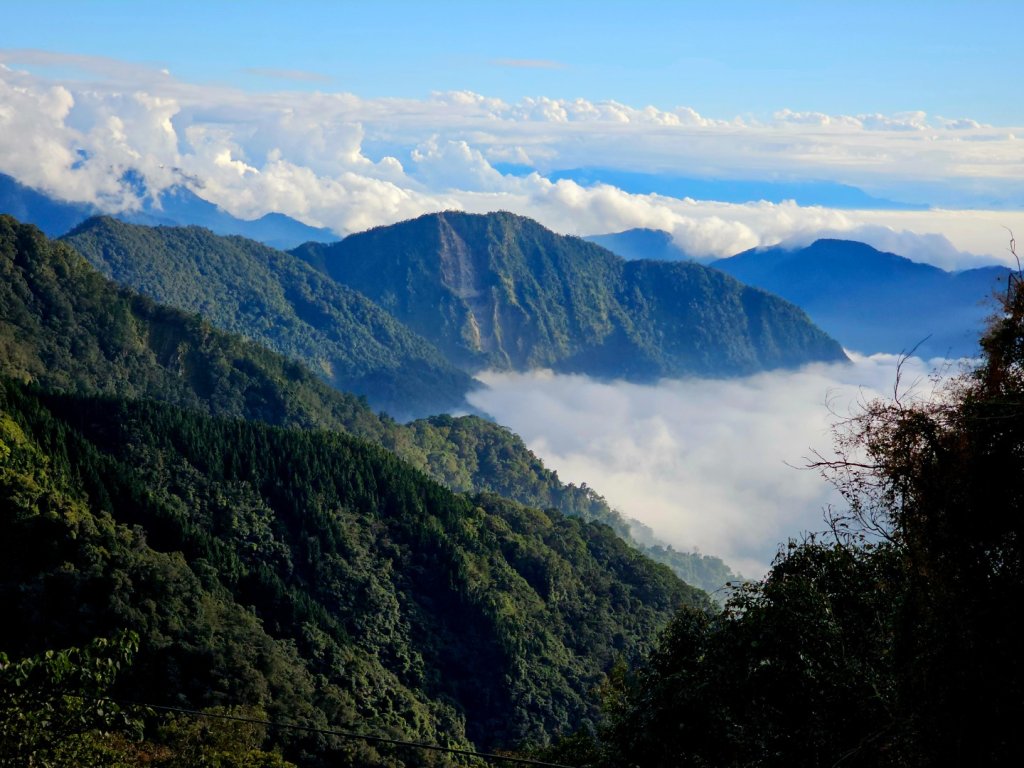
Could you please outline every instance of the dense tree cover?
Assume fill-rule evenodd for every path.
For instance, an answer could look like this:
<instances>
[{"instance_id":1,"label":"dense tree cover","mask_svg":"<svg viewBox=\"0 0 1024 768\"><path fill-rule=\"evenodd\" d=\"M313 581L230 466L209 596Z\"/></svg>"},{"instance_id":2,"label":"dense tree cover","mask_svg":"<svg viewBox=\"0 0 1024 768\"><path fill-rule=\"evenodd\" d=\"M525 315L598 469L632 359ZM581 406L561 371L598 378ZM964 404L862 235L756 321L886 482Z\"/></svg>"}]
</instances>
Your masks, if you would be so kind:
<instances>
[{"instance_id":1,"label":"dense tree cover","mask_svg":"<svg viewBox=\"0 0 1024 768\"><path fill-rule=\"evenodd\" d=\"M219 236L201 227L148 227L126 224L107 217L87 220L63 238L104 275L159 302L198 314L220 329L252 339L277 352L305 363L339 390L365 396L373 407L383 409L399 418L427 415L464 406L464 394L473 386L470 376L452 367L435 347L358 293L330 279L293 256L245 238Z\"/></svg>"},{"instance_id":2,"label":"dense tree cover","mask_svg":"<svg viewBox=\"0 0 1024 768\"><path fill-rule=\"evenodd\" d=\"M475 416L456 417L443 415L413 422L388 433L383 443L415 466L456 491L492 493L534 507L556 509L565 514L606 524L656 562L667 564L683 581L714 593L736 577L720 558L691 552L680 552L659 542L648 526L624 517L610 506L605 499L585 484L565 484L509 429Z\"/></svg>"},{"instance_id":3,"label":"dense tree cover","mask_svg":"<svg viewBox=\"0 0 1024 768\"><path fill-rule=\"evenodd\" d=\"M633 674L621 674L605 691L610 725L591 738L579 736L587 764L617 766L848 766L1021 765L1024 755L1019 729L1024 712L1024 671L1016 611L1024 584L1024 488L1020 482L1024 449L1024 289L1015 275L1000 309L982 340L983 362L938 397L915 399L911 392L871 404L840 428L836 455L818 463L848 499L849 510L834 517L830 536L792 544L778 556L765 580L739 589L720 616L684 610L660 638L657 649Z\"/></svg>"},{"instance_id":4,"label":"dense tree cover","mask_svg":"<svg viewBox=\"0 0 1024 768\"><path fill-rule=\"evenodd\" d=\"M0 613L20 618L3 629L3 649L12 658L130 628L141 637L137 657L118 685L123 694L152 703L257 707L277 719L321 725L340 724L382 734L446 743L509 747L525 742L541 743L599 718L589 694L617 659L636 657L675 611L684 605L707 606L706 597L625 544L610 528L488 496L457 496L378 447L338 433L288 431L253 422L217 420L162 404L35 394L10 381L0 391L0 489L3 535L0 539ZM275 743L304 764L326 758L358 764L400 764L401 757L368 746L284 733Z\"/></svg>"},{"instance_id":5,"label":"dense tree cover","mask_svg":"<svg viewBox=\"0 0 1024 768\"><path fill-rule=\"evenodd\" d=\"M405 426L374 413L363 400L331 389L303 367L240 338L213 329L201 318L159 305L131 291L116 288L61 242L50 242L34 228L0 216L0 374L62 391L154 398L220 415L257 419L278 425L339 429L383 445L457 491L490 491L533 507L554 507L564 512L607 523L628 539L631 529L641 537L645 531L627 522L591 489L562 484L514 434L483 419L439 417ZM714 590L731 576L720 560L658 548L649 538L643 540L653 558L668 564L689 583Z\"/></svg>"},{"instance_id":6,"label":"dense tree cover","mask_svg":"<svg viewBox=\"0 0 1024 768\"><path fill-rule=\"evenodd\" d=\"M693 263L627 262L595 244L577 238L558 236L532 220L506 213L479 215L445 212L352 235L333 245L310 243L292 251L312 265L366 295L439 347L451 360L470 370L486 367L522 369L541 367L611 377L645 379L682 374L733 375L813 361L846 359L838 344L813 325L801 310L776 297L746 286L718 272Z\"/></svg>"},{"instance_id":7,"label":"dense tree cover","mask_svg":"<svg viewBox=\"0 0 1024 768\"><path fill-rule=\"evenodd\" d=\"M306 427L343 428L381 434L380 420L357 397L337 392L300 365L244 339L218 331L201 318L156 303L132 291L115 287L66 244L49 240L37 229L0 215L0 375L55 390L154 398L215 414L262 420L270 423Z\"/></svg>"}]
</instances>

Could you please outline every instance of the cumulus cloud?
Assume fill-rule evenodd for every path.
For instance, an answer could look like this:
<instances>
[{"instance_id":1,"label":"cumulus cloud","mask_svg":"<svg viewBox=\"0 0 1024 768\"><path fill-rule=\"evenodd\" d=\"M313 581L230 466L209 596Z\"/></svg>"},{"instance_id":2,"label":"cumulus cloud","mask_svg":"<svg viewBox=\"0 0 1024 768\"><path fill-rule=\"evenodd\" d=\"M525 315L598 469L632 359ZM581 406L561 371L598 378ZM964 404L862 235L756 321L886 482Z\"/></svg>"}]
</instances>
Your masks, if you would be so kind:
<instances>
[{"instance_id":1,"label":"cumulus cloud","mask_svg":"<svg viewBox=\"0 0 1024 768\"><path fill-rule=\"evenodd\" d=\"M898 358L879 355L855 358L852 365L812 365L797 371L770 372L744 378L721 380L682 379L642 385L541 372L526 374L482 373L487 388L473 394L472 403L516 431L563 481L589 484L623 514L645 523L674 548L718 555L742 574L754 578L765 571L780 544L805 532L823 531L825 507L842 503L839 495L816 472L799 469L813 450L830 451L833 423L873 397L893 393ZM903 364L902 381L920 397L933 396L932 371L949 372L947 361L910 359Z\"/></svg>"},{"instance_id":2,"label":"cumulus cloud","mask_svg":"<svg viewBox=\"0 0 1024 768\"><path fill-rule=\"evenodd\" d=\"M412 150L411 159L413 164L412 175L430 188L443 191L452 190L503 191L509 186L504 176L494 169L479 150L475 150L465 141L441 141L436 135Z\"/></svg>"},{"instance_id":3,"label":"cumulus cloud","mask_svg":"<svg viewBox=\"0 0 1024 768\"><path fill-rule=\"evenodd\" d=\"M865 241L881 249L951 270L964 269L995 263L1016 268L1016 261L1009 250L1010 234L1024 232L1024 212L1018 211L949 210L937 209L926 211L860 211L855 214L860 226L850 232L851 239L858 239L863 235Z\"/></svg>"},{"instance_id":4,"label":"cumulus cloud","mask_svg":"<svg viewBox=\"0 0 1024 768\"><path fill-rule=\"evenodd\" d=\"M94 202L110 212L138 205L133 190L119 181L126 170L141 174L152 193L182 183L237 216L251 219L276 210L341 234L442 209L507 210L531 216L561 233L588 234L643 227L667 230L681 247L695 256L727 256L748 248L828 233L862 235L883 248L948 264L964 262L970 252L1006 258L1002 226L1024 231L1020 213L1007 212L998 223L979 212L930 212L910 218L898 212L839 211L784 203L730 204L627 193L609 185L582 186L567 180L552 182L542 175L550 169L603 165L641 171L742 177L833 179L847 183L870 182L874 193L896 178L935 185L968 184L972 194L1024 194L1024 159L1010 130L916 113L848 116L780 110L770 122L714 119L685 106L670 110L580 99L527 98L513 104L467 91L436 93L425 99L364 99L348 93L254 93L182 82L167 74L107 60L32 52L0 52L0 119L0 171L66 199ZM18 62L75 69L82 77L58 82L17 69ZM523 177L500 174L491 164L499 160L533 164L539 172Z\"/></svg>"}]
</instances>

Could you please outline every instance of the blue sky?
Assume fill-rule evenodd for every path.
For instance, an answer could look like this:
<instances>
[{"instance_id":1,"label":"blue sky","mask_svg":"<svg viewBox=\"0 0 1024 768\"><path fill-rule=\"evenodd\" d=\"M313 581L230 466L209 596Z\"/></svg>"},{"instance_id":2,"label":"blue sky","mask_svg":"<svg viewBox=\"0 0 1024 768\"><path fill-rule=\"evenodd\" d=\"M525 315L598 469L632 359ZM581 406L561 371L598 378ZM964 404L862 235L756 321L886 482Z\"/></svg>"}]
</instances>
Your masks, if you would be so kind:
<instances>
[{"instance_id":1,"label":"blue sky","mask_svg":"<svg viewBox=\"0 0 1024 768\"><path fill-rule=\"evenodd\" d=\"M575 2L456 2L449 0L426 2L95 2L7 0L1 46L103 56L170 69L175 76L194 82L230 84L251 89L341 90L367 97L423 97L436 90L470 90L511 101L527 96L608 100L667 108L686 105L713 117L771 113L782 108L847 114L920 110L948 117L969 117L983 122L1024 123L1024 106L1014 39L1024 25L1024 2L871 2ZM276 74L306 73L310 79L286 79Z\"/></svg>"}]
</instances>

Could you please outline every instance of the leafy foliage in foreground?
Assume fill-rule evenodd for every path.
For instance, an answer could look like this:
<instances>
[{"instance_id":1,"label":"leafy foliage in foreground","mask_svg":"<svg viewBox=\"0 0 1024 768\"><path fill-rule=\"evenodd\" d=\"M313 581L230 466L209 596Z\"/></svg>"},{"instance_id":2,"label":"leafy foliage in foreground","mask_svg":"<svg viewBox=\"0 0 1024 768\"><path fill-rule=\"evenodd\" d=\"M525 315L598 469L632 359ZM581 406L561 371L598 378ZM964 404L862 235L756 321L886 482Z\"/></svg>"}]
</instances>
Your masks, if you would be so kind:
<instances>
[{"instance_id":1,"label":"leafy foliage in foreground","mask_svg":"<svg viewBox=\"0 0 1024 768\"><path fill-rule=\"evenodd\" d=\"M384 450L335 432L288 431L245 421L221 421L161 404L34 394L10 382L0 390L0 489L3 534L0 538L0 612L21 618L4 629L3 647L11 656L75 644L127 627L139 633L140 653L119 689L134 699L199 706L249 705L280 719L317 725L342 724L401 737L492 747L546 741L599 717L589 694L617 658L641 654L656 631L683 605L706 605L706 598L628 546L609 528L488 496L458 497ZM280 734L285 753L310 765L315 756L358 764L397 764L401 758L366 746L333 744L330 739Z\"/></svg>"},{"instance_id":2,"label":"leafy foliage in foreground","mask_svg":"<svg viewBox=\"0 0 1024 768\"><path fill-rule=\"evenodd\" d=\"M0 768L43 766L47 768L237 768L295 768L278 754L261 749L267 738L266 726L251 721L265 720L265 714L250 708L211 708L198 715L171 714L160 719L150 707L122 704L110 697L117 675L130 667L140 643L136 633L120 631L112 639L98 638L83 647L49 650L13 662L0 652Z\"/></svg>"},{"instance_id":3,"label":"leafy foliage in foreground","mask_svg":"<svg viewBox=\"0 0 1024 768\"><path fill-rule=\"evenodd\" d=\"M198 227L147 227L128 224L109 218L91 218L63 238L104 275L159 302L199 314L219 329L250 338L285 356L302 361L339 390L365 396L371 404L401 418L464 407L464 394L473 386L470 376L453 368L436 349L363 296L331 280L293 256L241 237L223 237Z\"/></svg>"},{"instance_id":4,"label":"leafy foliage in foreground","mask_svg":"<svg viewBox=\"0 0 1024 768\"><path fill-rule=\"evenodd\" d=\"M1014 276L999 314L980 341L985 356L977 370L958 379L943 399L923 402L904 397L871 403L840 432L837 457L820 462L849 501L849 511L833 519L833 544L810 540L782 552L764 581L741 590L717 619L685 610L662 636L657 649L633 675L621 675L606 699L611 725L588 744L590 764L658 766L919 766L952 765L1018 766L1024 761L1018 725L1024 713L1024 670L1016 612L1024 586L1024 488L1020 481L1024 441L1024 286Z\"/></svg>"},{"instance_id":5,"label":"leafy foliage in foreground","mask_svg":"<svg viewBox=\"0 0 1024 768\"><path fill-rule=\"evenodd\" d=\"M141 724L119 706L105 698L122 666L129 662L138 647L138 638L131 633L122 632L111 641L99 638L84 647L53 651L13 661L0 651L0 765L78 766L92 764L103 736L111 732L127 733L138 732Z\"/></svg>"}]
</instances>

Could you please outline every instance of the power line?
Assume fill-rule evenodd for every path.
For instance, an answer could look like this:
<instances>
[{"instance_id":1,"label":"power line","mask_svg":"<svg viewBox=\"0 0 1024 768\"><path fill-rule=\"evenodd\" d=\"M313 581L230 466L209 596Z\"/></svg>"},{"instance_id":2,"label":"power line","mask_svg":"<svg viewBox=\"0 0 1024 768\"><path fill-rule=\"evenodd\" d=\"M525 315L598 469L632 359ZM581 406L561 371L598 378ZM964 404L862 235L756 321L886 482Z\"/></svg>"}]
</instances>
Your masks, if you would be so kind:
<instances>
[{"instance_id":1,"label":"power line","mask_svg":"<svg viewBox=\"0 0 1024 768\"><path fill-rule=\"evenodd\" d=\"M188 708L144 703L105 697L100 697L92 700L109 702L124 706L142 707L154 710L181 714L189 716L225 720L339 737L354 740L362 740L373 743L379 743L480 758L489 761L501 761L523 765L537 766L541 768L576 768L567 765L520 757L515 757L442 746L434 744L371 735L336 729L277 722L244 716L205 712Z\"/></svg>"}]
</instances>

